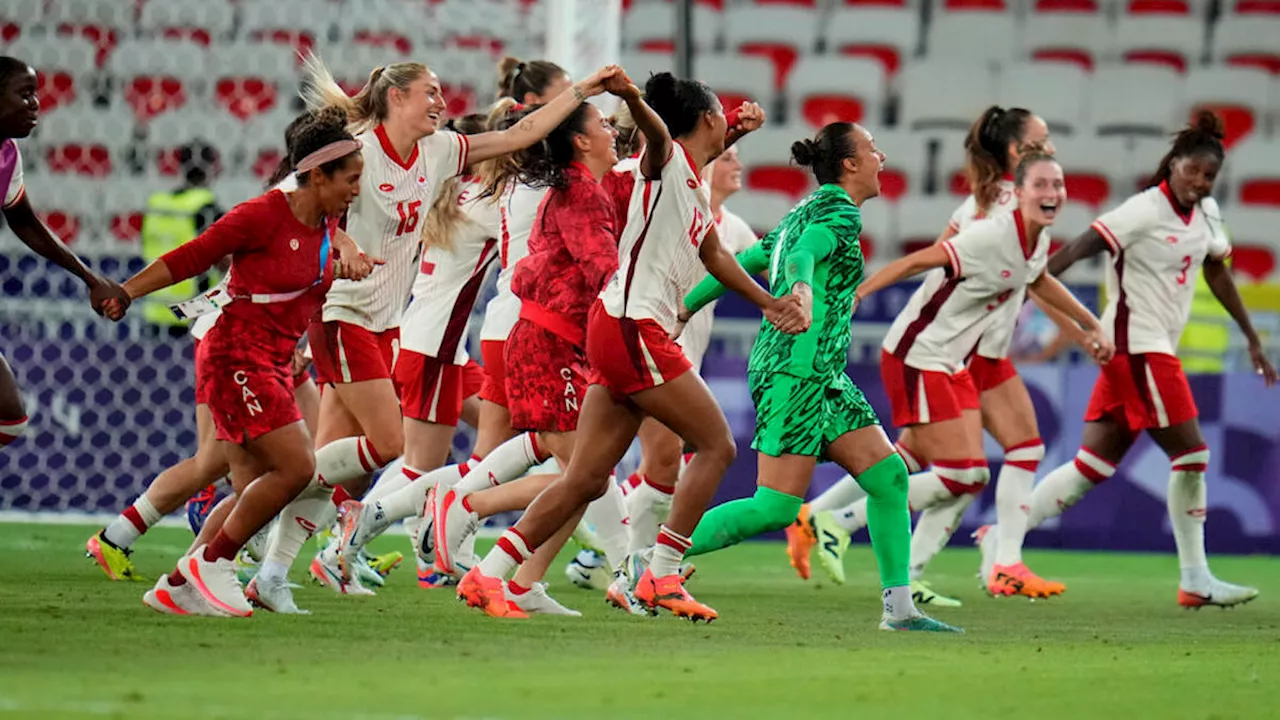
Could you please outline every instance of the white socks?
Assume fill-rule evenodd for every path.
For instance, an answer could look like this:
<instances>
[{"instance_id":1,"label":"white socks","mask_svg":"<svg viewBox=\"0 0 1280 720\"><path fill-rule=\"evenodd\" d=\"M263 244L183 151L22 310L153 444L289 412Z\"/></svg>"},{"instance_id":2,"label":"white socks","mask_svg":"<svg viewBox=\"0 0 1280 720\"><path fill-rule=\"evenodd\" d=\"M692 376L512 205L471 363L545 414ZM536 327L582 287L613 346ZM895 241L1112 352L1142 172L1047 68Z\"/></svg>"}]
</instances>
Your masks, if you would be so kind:
<instances>
[{"instance_id":1,"label":"white socks","mask_svg":"<svg viewBox=\"0 0 1280 720\"><path fill-rule=\"evenodd\" d=\"M622 562L628 550L628 539L627 508L619 485L611 478L605 494L589 504L585 512L584 519L592 525L597 539L605 553L610 567L615 567Z\"/></svg>"},{"instance_id":2,"label":"white socks","mask_svg":"<svg viewBox=\"0 0 1280 720\"><path fill-rule=\"evenodd\" d=\"M401 456L386 467L374 485L365 496L361 502L368 503L376 502L382 498L401 489L424 473L406 466Z\"/></svg>"},{"instance_id":3,"label":"white socks","mask_svg":"<svg viewBox=\"0 0 1280 720\"><path fill-rule=\"evenodd\" d=\"M453 486L461 496L518 479L545 459L537 445L534 433L528 432L510 439L499 446L477 463L472 464L470 470L462 480Z\"/></svg>"},{"instance_id":4,"label":"white socks","mask_svg":"<svg viewBox=\"0 0 1280 720\"><path fill-rule=\"evenodd\" d=\"M281 511L279 518L270 531L266 558L259 573L265 573L265 579L283 579L305 543L318 528L327 527L332 521L330 514L333 510L333 489L320 485L315 479Z\"/></svg>"},{"instance_id":5,"label":"white socks","mask_svg":"<svg viewBox=\"0 0 1280 720\"><path fill-rule=\"evenodd\" d=\"M890 619L897 620L910 618L918 614L908 585L885 588L882 592L884 616Z\"/></svg>"},{"instance_id":6,"label":"white socks","mask_svg":"<svg viewBox=\"0 0 1280 720\"><path fill-rule=\"evenodd\" d=\"M506 579L508 575L533 554L524 538L514 526L503 532L495 545L477 566L480 574L485 576Z\"/></svg>"},{"instance_id":7,"label":"white socks","mask_svg":"<svg viewBox=\"0 0 1280 720\"><path fill-rule=\"evenodd\" d=\"M974 460L940 461L933 464L931 473L920 473L910 477L908 491L908 501L910 509L923 511L912 534L910 569L912 579L918 579L929 561L945 546L959 524L961 517L989 481L990 472L983 459Z\"/></svg>"},{"instance_id":8,"label":"white socks","mask_svg":"<svg viewBox=\"0 0 1280 720\"><path fill-rule=\"evenodd\" d=\"M822 511L836 511L866 497L865 492L852 475L847 474L812 501L809 505L811 514Z\"/></svg>"},{"instance_id":9,"label":"white socks","mask_svg":"<svg viewBox=\"0 0 1280 720\"><path fill-rule=\"evenodd\" d=\"M1115 466L1082 447L1078 452L1074 460L1055 469L1032 491L1030 503L1030 512L1027 523L1027 530L1033 529L1048 519L1059 516L1067 508L1075 504L1096 485L1111 477L1115 472ZM1021 546L1023 538L1017 538L1017 544Z\"/></svg>"},{"instance_id":10,"label":"white socks","mask_svg":"<svg viewBox=\"0 0 1280 720\"><path fill-rule=\"evenodd\" d=\"M1181 589L1197 592L1205 592L1212 577L1208 570L1207 558L1204 543L1204 532L1207 510L1205 475L1210 456L1209 450L1203 446L1173 457L1167 496L1167 507L1178 552L1181 571Z\"/></svg>"},{"instance_id":11,"label":"white socks","mask_svg":"<svg viewBox=\"0 0 1280 720\"><path fill-rule=\"evenodd\" d=\"M104 531L104 535L108 542L119 548L124 549L130 548L133 543L154 524L163 517L155 508L144 492L137 500L106 527Z\"/></svg>"},{"instance_id":12,"label":"white socks","mask_svg":"<svg viewBox=\"0 0 1280 720\"><path fill-rule=\"evenodd\" d=\"M431 488L436 486L449 487L460 479L465 469L465 465L450 465L430 472L423 475L398 491L386 496L375 504L385 516L380 520L381 526L373 529L373 536L379 534L396 521L411 517L422 516L427 494ZM407 467L405 471L413 471Z\"/></svg>"},{"instance_id":13,"label":"white socks","mask_svg":"<svg viewBox=\"0 0 1280 720\"><path fill-rule=\"evenodd\" d=\"M1030 500L1039 464L1044 457L1045 449L1040 439L1036 439L1005 449L1005 461L998 478L996 493L997 521L996 530L997 548L994 563L1000 565L1015 565L1022 562L1022 542L1025 537L1030 510Z\"/></svg>"},{"instance_id":14,"label":"white socks","mask_svg":"<svg viewBox=\"0 0 1280 720\"><path fill-rule=\"evenodd\" d=\"M669 514L674 493L657 488L642 478L641 482L625 497L626 512L629 517L629 535L626 552L636 553L652 547L657 537L659 527Z\"/></svg>"},{"instance_id":15,"label":"white socks","mask_svg":"<svg viewBox=\"0 0 1280 720\"><path fill-rule=\"evenodd\" d=\"M375 471L385 463L376 452L365 436L343 438L331 442L316 451L316 468L322 482L330 486L339 485Z\"/></svg>"},{"instance_id":16,"label":"white socks","mask_svg":"<svg viewBox=\"0 0 1280 720\"><path fill-rule=\"evenodd\" d=\"M977 497L975 493L966 493L935 504L923 510L912 534L909 571L912 580L918 580L922 575L928 563L947 543L958 526L964 513Z\"/></svg>"}]
</instances>

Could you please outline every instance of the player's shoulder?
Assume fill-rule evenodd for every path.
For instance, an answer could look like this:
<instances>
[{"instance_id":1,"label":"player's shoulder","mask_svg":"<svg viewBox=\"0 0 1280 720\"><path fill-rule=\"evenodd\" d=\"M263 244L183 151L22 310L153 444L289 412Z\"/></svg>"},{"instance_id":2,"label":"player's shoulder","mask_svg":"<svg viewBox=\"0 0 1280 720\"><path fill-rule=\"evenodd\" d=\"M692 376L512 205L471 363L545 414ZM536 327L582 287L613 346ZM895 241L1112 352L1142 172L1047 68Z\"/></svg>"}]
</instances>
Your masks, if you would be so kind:
<instances>
[{"instance_id":1,"label":"player's shoulder","mask_svg":"<svg viewBox=\"0 0 1280 720\"><path fill-rule=\"evenodd\" d=\"M1200 202L1200 209L1202 213L1212 220L1217 221L1222 221L1222 211L1216 199L1211 196L1206 196Z\"/></svg>"}]
</instances>

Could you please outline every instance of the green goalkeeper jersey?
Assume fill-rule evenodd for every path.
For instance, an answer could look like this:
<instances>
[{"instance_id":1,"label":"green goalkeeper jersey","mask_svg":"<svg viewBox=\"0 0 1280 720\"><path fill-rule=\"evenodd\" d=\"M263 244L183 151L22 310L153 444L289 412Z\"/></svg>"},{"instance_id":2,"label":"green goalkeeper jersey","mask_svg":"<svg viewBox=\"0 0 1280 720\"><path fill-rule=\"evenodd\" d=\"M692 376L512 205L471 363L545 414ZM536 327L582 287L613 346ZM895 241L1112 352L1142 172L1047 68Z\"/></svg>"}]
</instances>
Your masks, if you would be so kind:
<instances>
[{"instance_id":1,"label":"green goalkeeper jersey","mask_svg":"<svg viewBox=\"0 0 1280 720\"><path fill-rule=\"evenodd\" d=\"M788 294L796 282L804 282L813 289L813 321L809 330L797 335L785 335L764 319L749 360L748 373L782 373L798 377L826 377L843 373L847 363L854 291L863 278L864 262L859 240L861 225L860 211L842 187L825 183L789 211L776 228L760 241L737 256L739 263L749 272L755 274L768 270L771 292L776 298ZM708 277L690 292L684 301L689 310L696 311L725 292L725 288L712 277Z\"/></svg>"}]
</instances>

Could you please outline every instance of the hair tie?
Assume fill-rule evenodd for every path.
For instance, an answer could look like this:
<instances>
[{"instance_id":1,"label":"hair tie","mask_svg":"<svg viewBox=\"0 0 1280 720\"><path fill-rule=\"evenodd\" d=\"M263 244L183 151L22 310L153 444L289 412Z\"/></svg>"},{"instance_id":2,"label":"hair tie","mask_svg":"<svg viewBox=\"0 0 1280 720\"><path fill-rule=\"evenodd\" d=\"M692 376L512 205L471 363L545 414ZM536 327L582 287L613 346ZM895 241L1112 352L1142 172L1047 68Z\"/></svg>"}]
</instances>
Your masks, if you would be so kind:
<instances>
[{"instance_id":1,"label":"hair tie","mask_svg":"<svg viewBox=\"0 0 1280 720\"><path fill-rule=\"evenodd\" d=\"M300 174L332 161L346 156L360 149L362 145L360 141L353 139L343 139L324 146L302 158L295 167L295 173Z\"/></svg>"},{"instance_id":2,"label":"hair tie","mask_svg":"<svg viewBox=\"0 0 1280 720\"><path fill-rule=\"evenodd\" d=\"M513 81L517 79L526 68L527 64L524 62L519 62L515 68L512 77Z\"/></svg>"}]
</instances>

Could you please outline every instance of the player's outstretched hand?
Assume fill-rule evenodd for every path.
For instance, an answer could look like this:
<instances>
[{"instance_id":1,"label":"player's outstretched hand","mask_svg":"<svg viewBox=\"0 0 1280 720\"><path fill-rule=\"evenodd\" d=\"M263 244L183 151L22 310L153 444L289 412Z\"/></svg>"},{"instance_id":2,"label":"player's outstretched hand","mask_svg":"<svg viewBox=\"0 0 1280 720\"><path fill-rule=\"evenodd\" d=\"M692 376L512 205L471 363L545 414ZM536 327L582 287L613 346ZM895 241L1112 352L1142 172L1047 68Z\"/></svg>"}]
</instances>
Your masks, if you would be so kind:
<instances>
[{"instance_id":1,"label":"player's outstretched hand","mask_svg":"<svg viewBox=\"0 0 1280 720\"><path fill-rule=\"evenodd\" d=\"M300 348L294 350L292 361L292 374L295 378L306 371L311 364L311 360L307 358L304 352Z\"/></svg>"},{"instance_id":2,"label":"player's outstretched hand","mask_svg":"<svg viewBox=\"0 0 1280 720\"><path fill-rule=\"evenodd\" d=\"M125 289L117 282L100 276L93 276L88 285L91 306L96 313L113 321L118 321L123 318L131 302L131 298Z\"/></svg>"},{"instance_id":3,"label":"player's outstretched hand","mask_svg":"<svg viewBox=\"0 0 1280 720\"><path fill-rule=\"evenodd\" d=\"M765 318L780 331L786 334L798 334L808 329L811 323L811 314L807 313L800 298L793 294L789 294L775 299L764 311Z\"/></svg>"},{"instance_id":4,"label":"player's outstretched hand","mask_svg":"<svg viewBox=\"0 0 1280 720\"><path fill-rule=\"evenodd\" d=\"M1110 361L1115 353L1115 347L1113 342L1099 329L1095 329L1085 333L1084 347L1098 364L1104 364Z\"/></svg>"},{"instance_id":5,"label":"player's outstretched hand","mask_svg":"<svg viewBox=\"0 0 1280 720\"><path fill-rule=\"evenodd\" d=\"M385 264L384 260L371 257L362 252L357 252L350 259L344 258L339 268L338 277L345 279L358 281L367 278L376 266Z\"/></svg>"},{"instance_id":6,"label":"player's outstretched hand","mask_svg":"<svg viewBox=\"0 0 1280 720\"><path fill-rule=\"evenodd\" d=\"M735 124L728 129L737 131L741 134L752 132L759 129L765 124L766 116L764 109L758 104L754 102L744 101L737 111Z\"/></svg>"},{"instance_id":7,"label":"player's outstretched hand","mask_svg":"<svg viewBox=\"0 0 1280 720\"><path fill-rule=\"evenodd\" d=\"M623 99L640 97L641 91L620 67L617 72L601 79L604 91Z\"/></svg>"},{"instance_id":8,"label":"player's outstretched hand","mask_svg":"<svg viewBox=\"0 0 1280 720\"><path fill-rule=\"evenodd\" d=\"M618 83L617 77L626 78L626 74L621 67L615 64L611 64L601 68L584 80L578 83L575 87L584 97L593 97L605 92L607 88L606 83ZM630 83L630 79L626 79L626 83Z\"/></svg>"},{"instance_id":9,"label":"player's outstretched hand","mask_svg":"<svg viewBox=\"0 0 1280 720\"><path fill-rule=\"evenodd\" d=\"M1280 377L1267 356L1264 350L1260 344L1251 343L1249 347L1250 358L1257 374L1263 376L1265 386L1270 387L1274 386Z\"/></svg>"}]
</instances>

